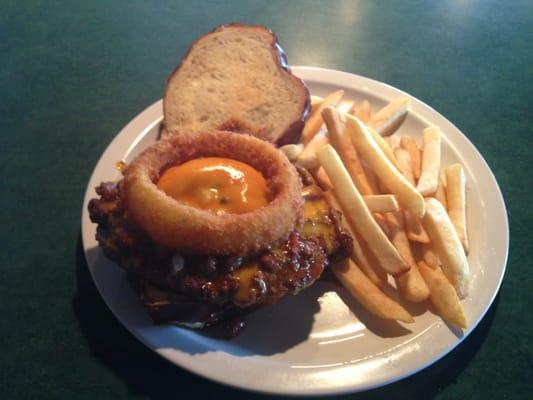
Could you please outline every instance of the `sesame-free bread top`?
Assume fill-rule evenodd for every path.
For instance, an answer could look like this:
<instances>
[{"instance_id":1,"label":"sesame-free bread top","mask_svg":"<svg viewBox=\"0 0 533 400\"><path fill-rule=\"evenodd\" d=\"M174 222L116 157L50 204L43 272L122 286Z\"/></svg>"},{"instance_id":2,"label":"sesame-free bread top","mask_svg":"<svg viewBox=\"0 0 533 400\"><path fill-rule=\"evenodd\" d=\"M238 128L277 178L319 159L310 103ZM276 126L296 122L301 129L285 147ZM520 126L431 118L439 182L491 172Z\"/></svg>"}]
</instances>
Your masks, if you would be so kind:
<instances>
[{"instance_id":1,"label":"sesame-free bread top","mask_svg":"<svg viewBox=\"0 0 533 400\"><path fill-rule=\"evenodd\" d=\"M285 56L274 34L264 27L238 24L220 26L197 40L189 50L179 65L168 78L164 98L164 131L168 134L177 134L181 131L196 131L218 129L249 133L266 141L281 145L298 141L310 108L309 93L304 83L292 74L287 64Z\"/></svg>"}]
</instances>

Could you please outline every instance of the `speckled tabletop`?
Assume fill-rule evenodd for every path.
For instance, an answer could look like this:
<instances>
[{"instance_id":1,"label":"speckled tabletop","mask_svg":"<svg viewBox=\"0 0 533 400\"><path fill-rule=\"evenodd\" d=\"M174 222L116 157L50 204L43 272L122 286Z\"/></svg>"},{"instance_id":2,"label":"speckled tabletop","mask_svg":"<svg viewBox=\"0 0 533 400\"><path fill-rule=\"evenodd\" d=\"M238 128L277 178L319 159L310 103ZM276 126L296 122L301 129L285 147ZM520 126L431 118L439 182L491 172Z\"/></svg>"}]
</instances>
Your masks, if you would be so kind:
<instances>
[{"instance_id":1,"label":"speckled tabletop","mask_svg":"<svg viewBox=\"0 0 533 400\"><path fill-rule=\"evenodd\" d=\"M105 1L83 2L47 1L22 2L7 0L0 5L0 239L0 398L116 398L262 398L267 396L237 390L199 378L163 360L127 332L106 307L89 277L80 238L80 217L84 191L93 167L108 143L130 119L161 96L165 78L194 39L219 24L234 21L264 24L277 33L291 64L323 67L347 71L388 83L411 94L435 108L465 132L486 159L500 184L507 206L511 230L511 245L507 272L499 296L482 322L460 346L434 365L403 381L378 389L344 397L356 399L413 399L434 397L440 399L522 399L531 396L533 377L531 303L532 235L531 189L533 104L532 75L533 1L467 1L223 1L185 2Z\"/></svg>"}]
</instances>

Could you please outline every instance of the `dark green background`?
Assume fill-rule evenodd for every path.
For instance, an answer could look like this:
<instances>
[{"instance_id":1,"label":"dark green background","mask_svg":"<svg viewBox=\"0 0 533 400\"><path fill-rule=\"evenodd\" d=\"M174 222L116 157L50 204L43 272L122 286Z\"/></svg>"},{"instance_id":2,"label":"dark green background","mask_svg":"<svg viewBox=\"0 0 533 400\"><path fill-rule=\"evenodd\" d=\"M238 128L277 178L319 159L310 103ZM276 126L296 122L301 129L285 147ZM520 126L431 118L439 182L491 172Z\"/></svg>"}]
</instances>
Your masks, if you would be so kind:
<instances>
[{"instance_id":1,"label":"dark green background","mask_svg":"<svg viewBox=\"0 0 533 400\"><path fill-rule=\"evenodd\" d=\"M532 136L533 1L426 1L326 1L226 1L222 2L98 1L1 1L0 9L0 398L176 398L216 396L223 398L264 398L203 380L159 358L130 335L111 315L92 285L80 247L80 216L84 189L98 157L123 125L148 105L161 97L164 80L193 40L220 23L235 21L263 24L276 31L292 65L310 65L348 71L383 81L402 89L433 106L465 132L487 160L499 181L507 204L511 228L511 247L507 273L499 296L485 319L468 339L440 362L409 379L378 390L347 397L355 399L400 398L478 399L525 398L532 387L531 260Z\"/></svg>"}]
</instances>

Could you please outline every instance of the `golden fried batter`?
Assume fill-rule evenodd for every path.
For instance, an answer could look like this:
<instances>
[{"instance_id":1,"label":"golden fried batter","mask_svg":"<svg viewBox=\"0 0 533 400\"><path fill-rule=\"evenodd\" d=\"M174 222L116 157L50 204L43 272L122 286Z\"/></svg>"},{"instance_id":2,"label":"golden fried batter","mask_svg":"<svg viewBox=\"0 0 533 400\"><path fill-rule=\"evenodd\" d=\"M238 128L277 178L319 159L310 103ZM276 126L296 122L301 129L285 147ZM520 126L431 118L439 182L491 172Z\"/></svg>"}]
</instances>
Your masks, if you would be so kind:
<instances>
[{"instance_id":1,"label":"golden fried batter","mask_svg":"<svg viewBox=\"0 0 533 400\"><path fill-rule=\"evenodd\" d=\"M132 219L156 242L183 253L191 253L221 255L226 254L243 254L257 251L280 240L286 239L291 231L302 216L303 204L300 179L295 169L282 152L269 143L248 135L222 131L211 131L196 133L182 133L157 142L142 153L123 171L124 179L121 195L125 202L125 206ZM200 157L225 157L244 162L258 170L267 180L270 198L268 204L251 212L240 214L215 215L211 212L182 204L158 189L156 184L162 172L167 168Z\"/></svg>"}]
</instances>

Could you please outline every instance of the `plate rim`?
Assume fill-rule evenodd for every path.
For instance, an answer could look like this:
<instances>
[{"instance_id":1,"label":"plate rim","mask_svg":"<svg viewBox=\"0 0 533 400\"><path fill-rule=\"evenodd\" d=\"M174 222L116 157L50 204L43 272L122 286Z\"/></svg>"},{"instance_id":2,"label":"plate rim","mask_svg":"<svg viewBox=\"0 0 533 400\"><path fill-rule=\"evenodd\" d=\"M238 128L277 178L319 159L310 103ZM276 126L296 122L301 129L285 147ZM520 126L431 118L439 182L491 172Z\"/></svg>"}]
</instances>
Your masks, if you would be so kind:
<instances>
[{"instance_id":1,"label":"plate rim","mask_svg":"<svg viewBox=\"0 0 533 400\"><path fill-rule=\"evenodd\" d=\"M94 167L88 182L84 196L81 220L82 243L84 248L84 255L93 281L106 305L125 328L142 343L168 361L190 372L202 377L234 388L268 394L306 396L333 395L360 392L378 388L397 382L415 374L440 360L452 351L477 328L480 322L486 315L499 292L506 272L508 260L510 239L507 209L502 192L494 174L483 156L466 135L449 120L433 108L417 98L402 90L383 82L348 72L317 67L299 66L293 66L291 71L304 80L308 79L316 83L323 83L342 87L342 78L351 79L357 79L375 86L379 86L396 93L401 93L450 125L470 147L489 174L489 178L496 189L497 202L501 209L504 224L501 228L504 234L504 244L503 265L493 292L476 321L471 321L469 328L464 334L439 354L415 368L385 379L375 381L373 384L345 384L331 388L327 386L320 388L301 388L301 390L288 390L282 387L270 387L250 386L248 382L243 382L238 379L222 378L210 376L201 369L173 359L160 349L154 348L141 334L126 323L118 312L113 309L103 294L91 267L86 245L87 241L84 226L88 216L87 207L88 201L93 195L94 188L92 184L99 168L110 152L120 141L122 135L130 127L142 122L143 118L147 120L148 125L137 135L135 141L129 145L130 150L149 130L162 121L162 115L156 116L154 111L160 107L162 100L156 101L132 118L113 138L99 158ZM422 120L426 119L419 115Z\"/></svg>"}]
</instances>

